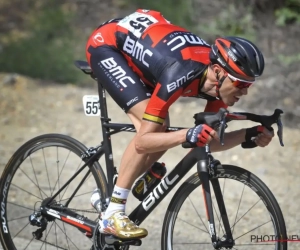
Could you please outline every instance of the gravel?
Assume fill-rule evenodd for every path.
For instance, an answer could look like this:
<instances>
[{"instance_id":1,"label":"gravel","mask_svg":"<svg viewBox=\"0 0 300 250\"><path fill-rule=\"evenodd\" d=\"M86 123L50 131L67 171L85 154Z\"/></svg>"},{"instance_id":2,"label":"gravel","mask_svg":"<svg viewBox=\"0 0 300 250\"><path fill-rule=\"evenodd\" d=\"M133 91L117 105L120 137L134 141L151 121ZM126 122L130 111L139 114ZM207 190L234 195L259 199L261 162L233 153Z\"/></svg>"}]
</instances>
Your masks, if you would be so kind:
<instances>
[{"instance_id":1,"label":"gravel","mask_svg":"<svg viewBox=\"0 0 300 250\"><path fill-rule=\"evenodd\" d=\"M86 117L83 112L82 103L82 97L86 94L97 94L96 83L91 82L90 88L83 88L72 85L59 85L48 82L37 81L17 75L0 74L0 173L2 173L6 163L17 148L29 139L44 133L60 133L70 135L88 146L96 146L101 140L99 117ZM300 158L298 154L300 147L300 129L284 128L284 135L285 148L280 146L276 137L267 148L258 148L247 150L237 147L228 151L214 154L221 162L240 166L249 170L261 178L268 186L278 200L285 218L288 235L300 235L298 227L300 221L299 208L300 183L298 174L300 170ZM142 249L160 249L160 237L162 224L166 208L171 198L170 194L141 225L149 229L149 236L143 240ZM198 100L191 100L190 102L180 101L173 105L171 109L171 125L176 126L193 126L193 114L203 110L204 101ZM121 134L112 136L115 165L118 166L124 149L133 135L132 133ZM168 171L188 152L180 147L176 147L165 154L162 159L166 164ZM108 95L109 113L112 121L128 123L128 119ZM233 130L242 127L254 126L252 122L232 122L228 128ZM130 195L127 208L129 212L139 203ZM300 243L294 242L289 244L289 249L295 250L300 248ZM239 111L243 105L239 104L232 110ZM270 110L260 110L261 113L270 114ZM241 102L247 103L247 98ZM248 112L252 111L249 107ZM192 172L197 171L193 168Z\"/></svg>"}]
</instances>

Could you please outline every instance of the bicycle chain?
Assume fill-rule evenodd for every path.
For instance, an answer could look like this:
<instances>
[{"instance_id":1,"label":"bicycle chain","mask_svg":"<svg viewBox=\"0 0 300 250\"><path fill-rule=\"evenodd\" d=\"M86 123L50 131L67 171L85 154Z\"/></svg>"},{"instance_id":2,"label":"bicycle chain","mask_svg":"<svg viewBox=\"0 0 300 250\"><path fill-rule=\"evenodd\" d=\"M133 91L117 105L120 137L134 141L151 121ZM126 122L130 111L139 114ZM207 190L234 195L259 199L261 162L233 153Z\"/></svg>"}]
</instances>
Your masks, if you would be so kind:
<instances>
[{"instance_id":1,"label":"bicycle chain","mask_svg":"<svg viewBox=\"0 0 300 250\"><path fill-rule=\"evenodd\" d=\"M89 213L100 214L96 211L84 210L83 209L67 208L72 211ZM56 247L57 249L68 250L68 249L63 248L59 246L49 242L45 240L37 239L37 240L49 245ZM64 207L57 205L51 205L48 207L52 208L56 208L63 209Z\"/></svg>"}]
</instances>

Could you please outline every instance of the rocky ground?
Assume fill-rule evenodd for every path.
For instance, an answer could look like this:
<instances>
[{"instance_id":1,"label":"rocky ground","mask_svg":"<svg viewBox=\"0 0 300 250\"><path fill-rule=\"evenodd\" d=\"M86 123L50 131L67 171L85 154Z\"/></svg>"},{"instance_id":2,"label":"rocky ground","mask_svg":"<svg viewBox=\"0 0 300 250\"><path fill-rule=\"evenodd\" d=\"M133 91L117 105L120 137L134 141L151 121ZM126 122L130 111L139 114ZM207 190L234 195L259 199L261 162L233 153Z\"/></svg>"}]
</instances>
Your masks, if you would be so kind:
<instances>
[{"instance_id":1,"label":"rocky ground","mask_svg":"<svg viewBox=\"0 0 300 250\"><path fill-rule=\"evenodd\" d=\"M93 146L101 142L99 117L86 117L83 112L82 97L86 94L96 94L96 83L91 82L91 88L77 87L73 85L59 85L49 82L35 81L31 79L16 75L10 75L0 74L0 174L11 156L18 147L29 139L40 134L56 132L70 135L88 146ZM300 219L299 212L300 206L299 202L300 188L299 180L300 162L299 152L300 148L300 131L296 128L285 127L284 132L285 147L280 146L276 137L268 148L257 148L250 150L244 150L238 147L226 152L214 154L221 162L239 165L250 170L261 178L271 189L281 206L285 219L289 235L300 235L299 227ZM169 197L155 209L153 214L142 224L150 230L149 236L143 241L143 249L159 249L161 228L165 210L171 197ZM193 114L202 110L204 102L195 100L189 102L181 101L175 104L171 110L171 123L175 126L192 126L193 122L192 118ZM132 136L132 134L113 135L113 145L115 164L118 165L126 145ZM168 152L163 158L167 165L169 171L187 152L180 147L176 147ZM114 122L130 122L112 100L108 97L109 114ZM248 122L231 122L229 129L254 125ZM239 110L253 101L251 93L247 100L242 100L234 110ZM299 249L300 243L289 243L289 249ZM128 206L128 210L132 209L137 200L131 199ZM270 110L260 110L260 112L269 114ZM287 122L288 118L283 118L283 122ZM252 111L250 106L248 111Z\"/></svg>"}]
</instances>

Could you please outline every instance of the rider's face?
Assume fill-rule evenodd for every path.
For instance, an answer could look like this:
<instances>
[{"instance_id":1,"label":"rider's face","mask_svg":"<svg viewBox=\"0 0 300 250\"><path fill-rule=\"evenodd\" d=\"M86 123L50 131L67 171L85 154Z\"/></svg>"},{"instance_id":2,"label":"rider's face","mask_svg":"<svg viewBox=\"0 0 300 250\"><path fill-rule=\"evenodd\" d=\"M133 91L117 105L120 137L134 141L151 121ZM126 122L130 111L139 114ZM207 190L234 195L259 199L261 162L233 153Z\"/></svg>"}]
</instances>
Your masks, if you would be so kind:
<instances>
[{"instance_id":1,"label":"rider's face","mask_svg":"<svg viewBox=\"0 0 300 250\"><path fill-rule=\"evenodd\" d=\"M250 84L247 84L243 85L243 83L239 84L228 76L227 76L224 81L220 89L219 90L220 95L224 103L229 106L233 106L236 102L238 102L240 98L244 95L247 95Z\"/></svg>"}]
</instances>

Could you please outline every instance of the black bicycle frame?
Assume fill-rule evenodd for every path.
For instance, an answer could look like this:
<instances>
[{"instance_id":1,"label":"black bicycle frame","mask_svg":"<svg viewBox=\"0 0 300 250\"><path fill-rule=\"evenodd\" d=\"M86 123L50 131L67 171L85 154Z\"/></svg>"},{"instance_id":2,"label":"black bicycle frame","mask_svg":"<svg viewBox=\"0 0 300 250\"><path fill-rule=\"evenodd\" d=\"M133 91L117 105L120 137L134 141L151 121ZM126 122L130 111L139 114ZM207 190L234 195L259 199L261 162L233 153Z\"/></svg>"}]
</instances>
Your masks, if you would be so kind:
<instances>
[{"instance_id":1,"label":"black bicycle frame","mask_svg":"<svg viewBox=\"0 0 300 250\"><path fill-rule=\"evenodd\" d=\"M154 189L132 212L128 217L138 225L140 225L153 210L191 169L197 162L197 170L202 186L204 197L206 213L208 217L209 231L213 243L217 242L213 211L209 181L211 182L217 200L220 213L226 234L228 239L232 239L232 236L227 215L219 182L217 178L211 178L209 171L209 165L212 158L209 151L209 145L205 147L197 147L190 150L187 154L174 168L170 173L166 175ZM115 173L114 163L112 157L112 145L110 135L122 132L137 132L132 124L128 124L110 123L108 116L105 91L100 83L99 85L99 98L101 114L100 120L101 120L103 140L102 144L98 147L96 152L90 156L83 166L57 191L47 203L47 205L51 203L60 192L86 167L93 164L96 161L104 154L106 163L108 190L108 197L101 197L103 202L106 202L112 193L114 185L113 180ZM63 221L90 232L94 232L97 226L96 222L82 218L81 224L75 225L73 221L68 221L64 218L69 217L77 218L73 220L80 220L80 216L66 208L58 209L59 215L63 217ZM168 131L176 131L183 128L178 127L169 127ZM78 189L78 187L71 196L70 199L72 199ZM79 185L82 185L87 175L86 175ZM49 207L45 209L49 212ZM68 200L66 204L70 204Z\"/></svg>"}]
</instances>

